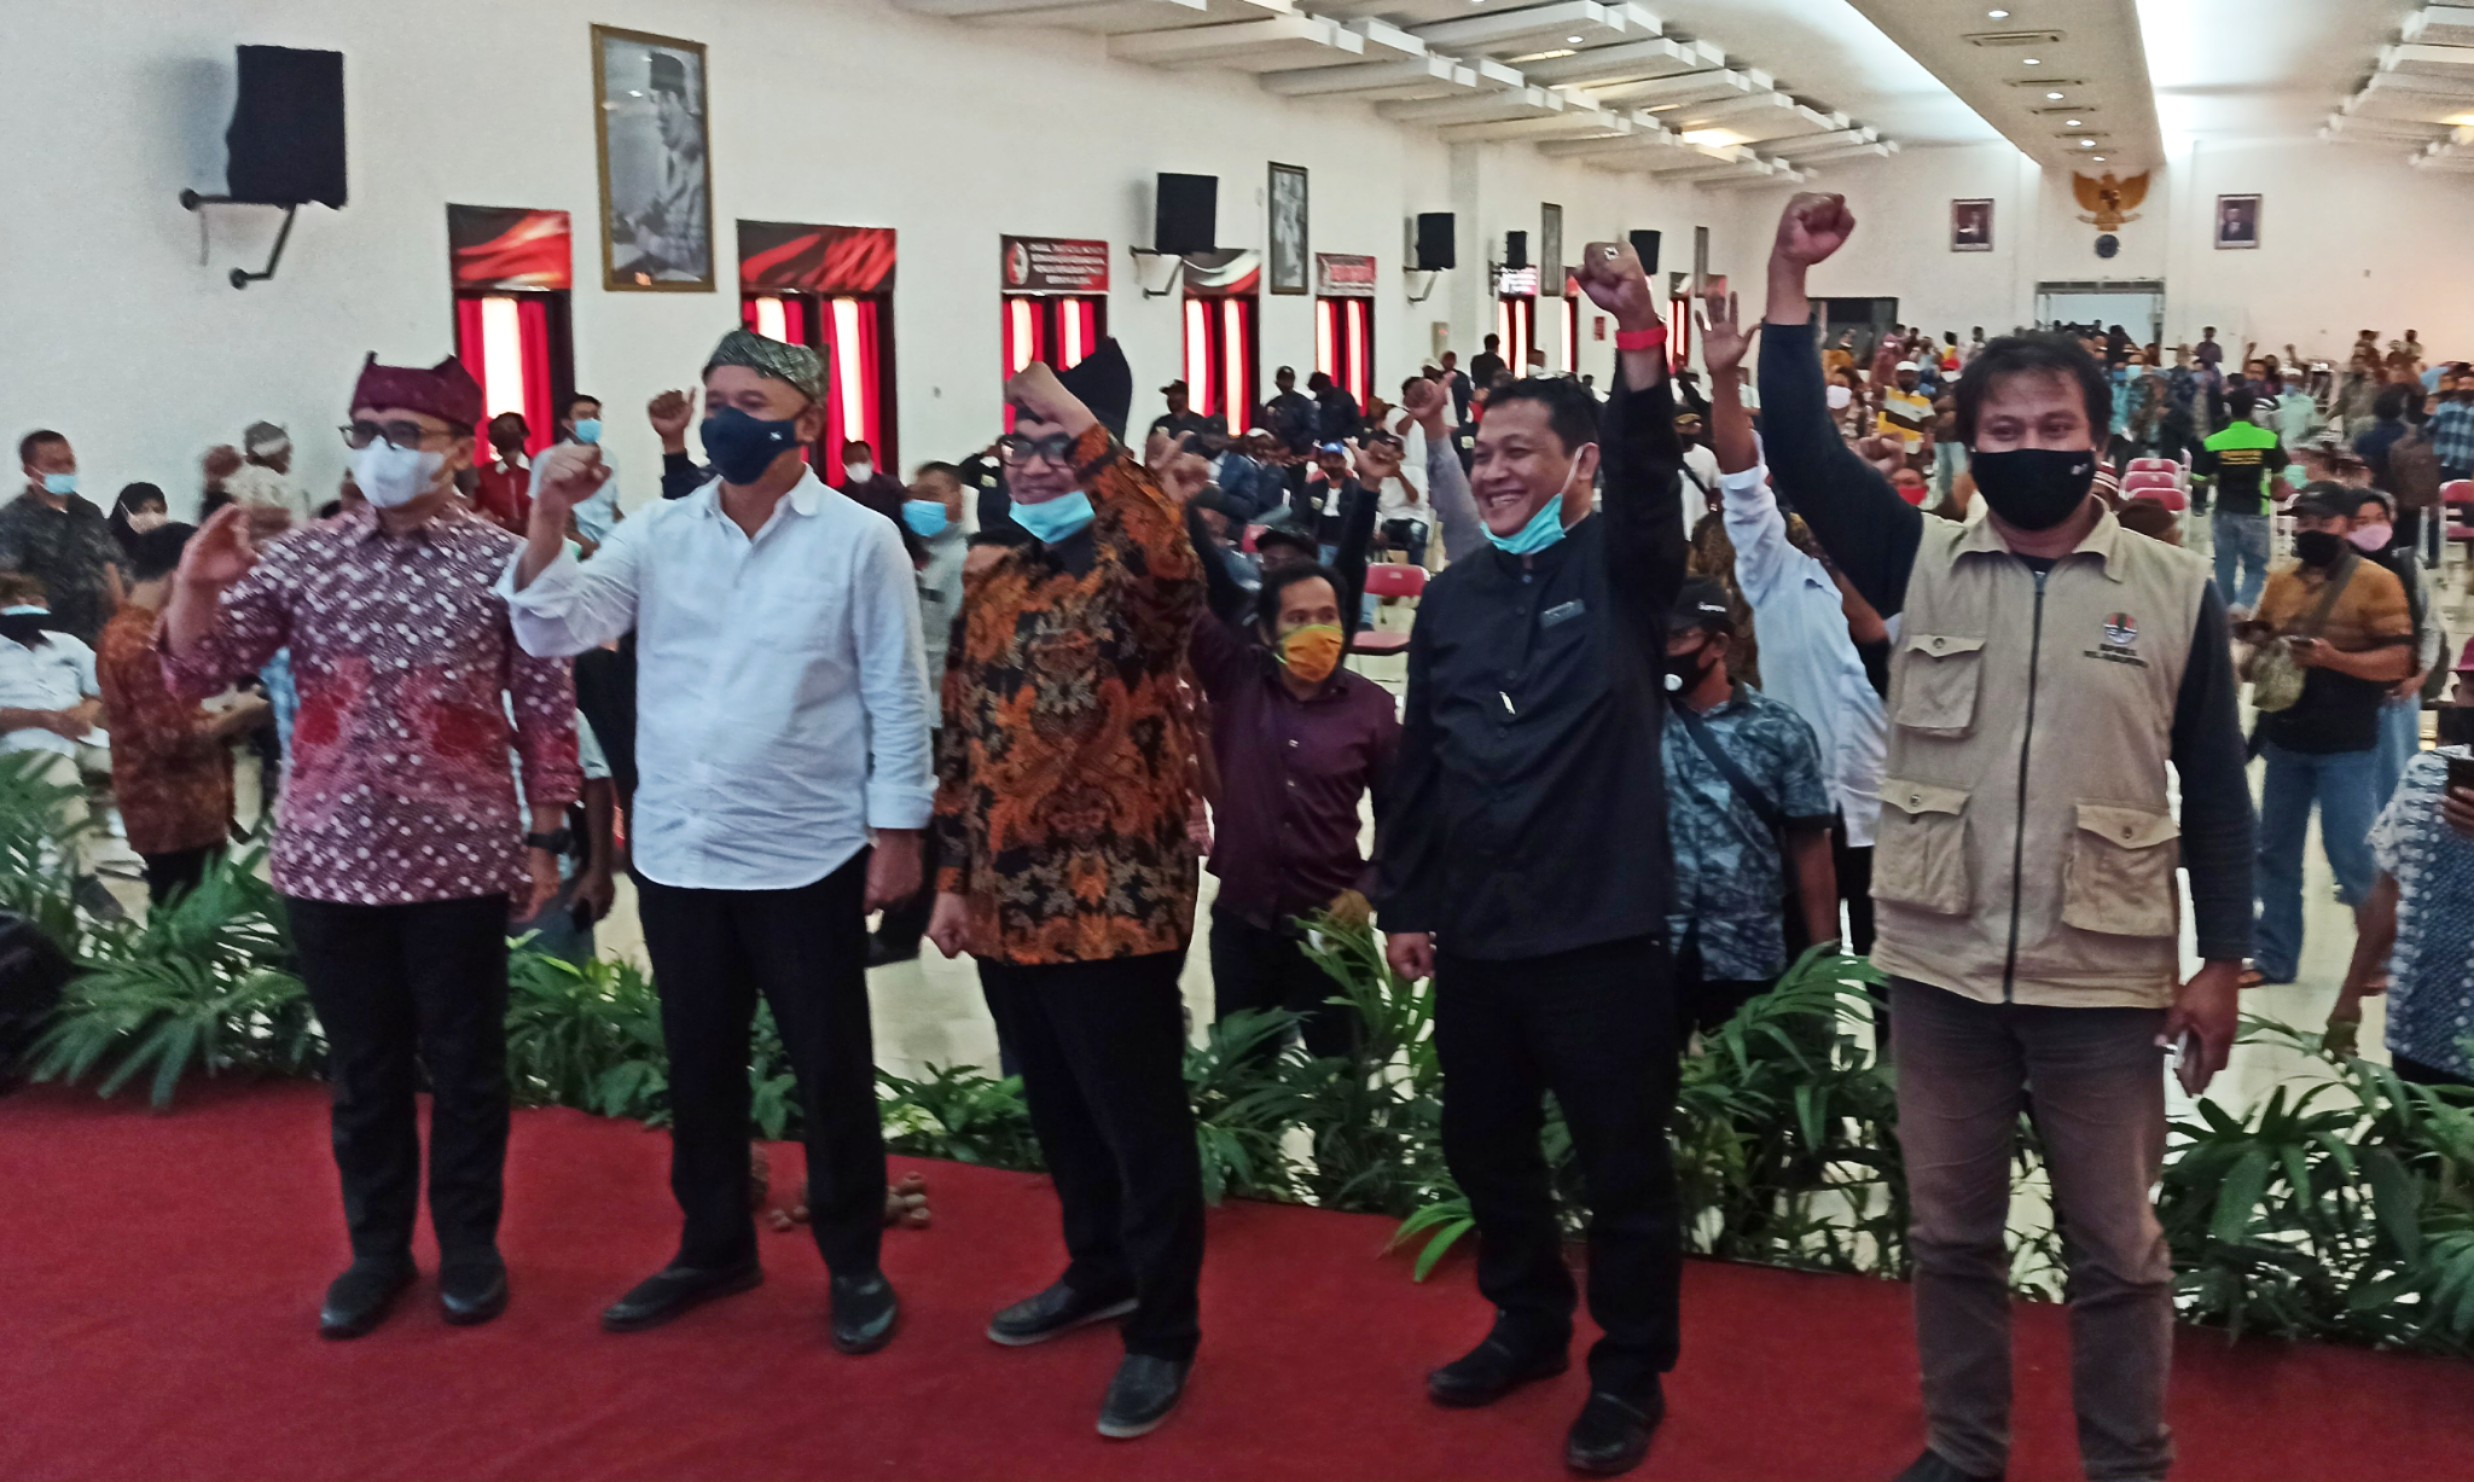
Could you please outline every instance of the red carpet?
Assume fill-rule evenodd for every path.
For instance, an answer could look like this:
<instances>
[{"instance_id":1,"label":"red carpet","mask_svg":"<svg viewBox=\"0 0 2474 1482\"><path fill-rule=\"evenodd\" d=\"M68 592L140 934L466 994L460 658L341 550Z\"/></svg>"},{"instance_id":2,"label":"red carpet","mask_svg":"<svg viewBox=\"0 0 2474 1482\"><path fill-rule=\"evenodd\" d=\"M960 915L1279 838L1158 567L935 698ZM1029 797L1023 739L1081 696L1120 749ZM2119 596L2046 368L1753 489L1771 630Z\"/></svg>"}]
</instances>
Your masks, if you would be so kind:
<instances>
[{"instance_id":1,"label":"red carpet","mask_svg":"<svg viewBox=\"0 0 2474 1482\"><path fill-rule=\"evenodd\" d=\"M1384 1220L1236 1203L1213 1214L1203 1297L1206 1341L1187 1405L1165 1430L1140 1443L1103 1443L1091 1425L1118 1348L1106 1333L1010 1352L980 1335L988 1312L1052 1279L1062 1262L1050 1195L1038 1178L930 1163L934 1228L888 1232L886 1265L906 1298L905 1332L885 1354L847 1360L824 1342L822 1269L804 1232L764 1237L770 1284L650 1334L607 1337L593 1323L598 1308L668 1256L674 1236L661 1135L563 1110L517 1116L504 1244L513 1259L514 1306L488 1328L445 1328L426 1282L386 1328L352 1345L313 1337L316 1297L344 1258L320 1092L309 1087L208 1088L171 1116L55 1091L0 1100L0 1479L72 1479L686 1479L1557 1478L1562 1430L1584 1394L1580 1371L1486 1412L1441 1413L1422 1400L1422 1372L1475 1339L1487 1317L1460 1262L1423 1287L1379 1255ZM1887 1479L1921 1439L1904 1287L1693 1262L1687 1275L1685 1360L1669 1384L1671 1416L1641 1477L1684 1479ZM2186 1480L2474 1478L2474 1365L2346 1350L2247 1343L2185 1332L2173 1403ZM2017 1480L2076 1478L2061 1312L2021 1310Z\"/></svg>"}]
</instances>

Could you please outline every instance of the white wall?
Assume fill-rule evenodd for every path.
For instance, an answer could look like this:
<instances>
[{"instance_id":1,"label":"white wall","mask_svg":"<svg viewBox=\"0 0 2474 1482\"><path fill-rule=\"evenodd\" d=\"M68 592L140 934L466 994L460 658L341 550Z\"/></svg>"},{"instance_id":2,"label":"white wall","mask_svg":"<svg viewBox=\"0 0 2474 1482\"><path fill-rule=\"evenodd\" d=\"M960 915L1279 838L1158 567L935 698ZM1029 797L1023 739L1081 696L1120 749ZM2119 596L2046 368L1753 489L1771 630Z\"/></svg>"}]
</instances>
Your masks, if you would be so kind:
<instances>
[{"instance_id":1,"label":"white wall","mask_svg":"<svg viewBox=\"0 0 2474 1482\"><path fill-rule=\"evenodd\" d=\"M1143 300L1124 247L1150 237L1150 177L1162 170L1219 175L1221 244L1262 247L1265 161L1310 168L1312 248L1378 256L1376 384L1391 388L1429 352L1432 320L1451 319L1465 355L1493 316L1481 285L1486 248L1508 228L1537 231L1541 200L1564 206L1567 260L1588 240L1640 226L1667 230L1669 266L1689 266L1691 226L1733 221L1730 199L1549 160L1525 144L1457 146L1381 121L1363 103L1278 100L1234 73L1160 71L1109 60L1100 39L1055 31L974 28L908 15L879 0L305 0L186 0L178 6L95 0L0 4L0 52L21 61L0 105L16 209L0 214L0 431L54 425L71 434L97 496L144 477L190 507L201 453L261 417L290 425L311 487L332 487L343 466L335 426L362 355L427 364L453 348L445 203L567 209L577 224L573 323L578 386L612 403L610 444L629 504L652 498L658 449L633 409L658 389L690 383L715 338L737 321L734 222L740 218L893 226L901 233L896 303L901 451L906 462L959 455L992 437L999 418L999 235L1106 238L1115 253L1109 324L1133 360L1139 422L1181 360L1178 299ZM709 46L717 294L607 293L600 288L589 25L598 22L698 40ZM235 292L225 273L263 264L279 214L268 208L208 208L202 223L175 204L181 188L220 189L235 43L340 49L347 55L351 204L304 208L277 278ZM1408 217L1446 208L1462 213L1462 263L1422 306L1406 303L1402 271ZM1311 297L1263 297L1264 366L1312 363Z\"/></svg>"},{"instance_id":2,"label":"white wall","mask_svg":"<svg viewBox=\"0 0 2474 1482\"><path fill-rule=\"evenodd\" d=\"M2411 170L2391 151L2310 141L2269 145L2184 144L2159 173L2135 220L2116 230L2122 249L2111 261L2099 259L2067 175L2048 175L2007 144L1911 150L1886 159L1831 163L1809 188L1845 193L1860 225L1849 246L1812 276L1816 296L1897 296L1902 318L1935 331L1981 324L1991 332L2033 321L2038 282L2163 279L2168 338L2194 342L2207 324L2238 352L2245 339L2279 350L2290 341L2306 355L2342 356L2359 328L2376 328L2385 339L2413 326L2436 356L2474 359L2474 297L2450 269L2462 243L2474 240L2474 191L2457 178ZM2213 247L2214 201L2221 192L2263 195L2260 247L2222 252ZM1954 254L1948 247L1949 201L1970 196L1995 199L1995 252ZM1787 190L1737 195L1734 239L1765 248ZM1737 269L1746 284L1759 284L1759 262Z\"/></svg>"}]
</instances>

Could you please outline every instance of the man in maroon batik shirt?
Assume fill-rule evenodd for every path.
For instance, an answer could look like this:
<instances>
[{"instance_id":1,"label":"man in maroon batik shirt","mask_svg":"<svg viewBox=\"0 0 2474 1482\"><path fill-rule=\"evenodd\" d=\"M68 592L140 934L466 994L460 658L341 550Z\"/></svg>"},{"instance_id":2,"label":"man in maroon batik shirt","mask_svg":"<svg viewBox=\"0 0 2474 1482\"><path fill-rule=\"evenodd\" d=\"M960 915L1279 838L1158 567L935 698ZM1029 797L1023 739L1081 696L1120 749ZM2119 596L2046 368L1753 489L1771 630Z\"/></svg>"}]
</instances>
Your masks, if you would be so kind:
<instances>
[{"instance_id":1,"label":"man in maroon batik shirt","mask_svg":"<svg viewBox=\"0 0 2474 1482\"><path fill-rule=\"evenodd\" d=\"M520 542L457 504L453 477L471 462L482 393L455 359L427 370L379 366L372 355L357 384L345 437L363 505L277 541L287 516L234 505L219 511L187 546L161 626L166 680L174 693L201 699L289 648L300 704L271 866L312 1002L328 1040L334 1143L354 1261L326 1293L321 1335L354 1338L376 1326L414 1277L410 1246L422 1164L415 1117L416 1059L432 1087L429 1198L441 1255L440 1299L451 1324L482 1323L504 1308L508 1285L496 1244L510 1103L504 1047L509 917L530 918L556 893L566 810L581 793L573 686L566 661L531 659L515 644L495 581ZM520 753L529 819L518 811L509 746Z\"/></svg>"}]
</instances>

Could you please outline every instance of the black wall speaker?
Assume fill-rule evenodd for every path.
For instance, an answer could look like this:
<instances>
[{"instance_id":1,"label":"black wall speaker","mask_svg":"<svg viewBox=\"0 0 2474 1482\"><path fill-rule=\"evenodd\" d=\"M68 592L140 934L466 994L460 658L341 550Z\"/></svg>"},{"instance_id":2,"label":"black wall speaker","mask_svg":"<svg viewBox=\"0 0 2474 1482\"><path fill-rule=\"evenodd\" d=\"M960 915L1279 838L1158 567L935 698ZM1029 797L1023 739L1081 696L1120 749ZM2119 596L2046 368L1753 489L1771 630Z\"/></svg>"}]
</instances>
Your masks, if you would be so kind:
<instances>
[{"instance_id":1,"label":"black wall speaker","mask_svg":"<svg viewBox=\"0 0 2474 1482\"><path fill-rule=\"evenodd\" d=\"M1414 269L1418 271L1436 271L1456 267L1455 218L1451 212L1419 213L1416 219L1416 244Z\"/></svg>"},{"instance_id":2,"label":"black wall speaker","mask_svg":"<svg viewBox=\"0 0 2474 1482\"><path fill-rule=\"evenodd\" d=\"M291 206L315 202L341 208L347 200L343 53L268 46L239 46L237 50L238 95L228 134L227 194L236 202Z\"/></svg>"},{"instance_id":3,"label":"black wall speaker","mask_svg":"<svg viewBox=\"0 0 2474 1482\"><path fill-rule=\"evenodd\" d=\"M1528 250L1528 233L1524 231L1506 231L1504 239L1504 267L1509 270L1521 270L1529 267Z\"/></svg>"},{"instance_id":4,"label":"black wall speaker","mask_svg":"<svg viewBox=\"0 0 2474 1482\"><path fill-rule=\"evenodd\" d=\"M1217 176L1162 173L1157 176L1155 225L1153 249L1161 253L1180 257L1215 249Z\"/></svg>"},{"instance_id":5,"label":"black wall speaker","mask_svg":"<svg viewBox=\"0 0 2474 1482\"><path fill-rule=\"evenodd\" d=\"M1634 230L1629 233L1629 240L1640 259L1645 273L1654 281L1659 258L1661 232L1656 230Z\"/></svg>"}]
</instances>

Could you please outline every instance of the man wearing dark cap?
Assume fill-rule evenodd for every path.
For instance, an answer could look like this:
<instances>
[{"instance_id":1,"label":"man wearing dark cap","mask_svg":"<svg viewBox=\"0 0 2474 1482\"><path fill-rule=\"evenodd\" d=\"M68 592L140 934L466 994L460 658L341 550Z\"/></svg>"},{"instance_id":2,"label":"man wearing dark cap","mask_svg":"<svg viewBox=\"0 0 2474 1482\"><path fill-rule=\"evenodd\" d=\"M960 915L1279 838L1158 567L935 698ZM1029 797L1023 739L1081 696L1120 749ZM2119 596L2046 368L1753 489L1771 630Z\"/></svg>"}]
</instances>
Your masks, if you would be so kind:
<instances>
[{"instance_id":1,"label":"man wearing dark cap","mask_svg":"<svg viewBox=\"0 0 2474 1482\"><path fill-rule=\"evenodd\" d=\"M602 1314L610 1331L645 1329L762 1280L746 1190L749 1031L759 996L771 1006L803 1100L813 1234L830 1272L831 1341L846 1354L872 1353L892 1339L899 1307L878 1262L886 1172L874 1084L865 915L915 893L933 794L914 571L893 523L826 488L800 455L822 431L824 370L816 351L737 330L723 337L705 368L703 441L717 478L620 526L588 563L566 551L567 511L601 483L598 447L563 443L541 458L527 543L501 586L525 649L541 655L577 655L632 631L637 635L637 789L631 841L645 938L661 1000L673 1121L672 1187L685 1219L674 1259Z\"/></svg>"},{"instance_id":2,"label":"man wearing dark cap","mask_svg":"<svg viewBox=\"0 0 2474 1482\"><path fill-rule=\"evenodd\" d=\"M1318 406L1315 399L1298 390L1294 367L1282 366L1275 371L1276 394L1263 407L1263 420L1289 454L1301 457L1310 454L1320 437Z\"/></svg>"},{"instance_id":3,"label":"man wearing dark cap","mask_svg":"<svg viewBox=\"0 0 2474 1482\"><path fill-rule=\"evenodd\" d=\"M1149 433L1167 432L1172 438L1181 438L1187 434L1225 436L1227 431L1226 419L1218 414L1202 414L1192 410L1188 384L1180 378L1160 388L1168 410L1150 424Z\"/></svg>"},{"instance_id":4,"label":"man wearing dark cap","mask_svg":"<svg viewBox=\"0 0 2474 1482\"><path fill-rule=\"evenodd\" d=\"M1445 1407L1481 1406L1566 1368L1576 1297L1540 1140L1543 1097L1551 1089L1564 1112L1590 1193L1589 1301L1604 1337L1590 1354L1590 1397L1566 1435L1567 1465L1592 1474L1616 1474L1639 1464L1663 1415L1662 1376L1678 1355L1681 1227L1666 1125L1678 1077L1668 907L1672 887L1660 753L1667 618L1683 576L1687 545L1674 515L1679 460L1661 304L1629 247L1598 242L1586 249L1581 286L1619 325L1616 387L1603 411L1571 378L1520 380L1495 392L1479 434L1471 488L1493 549L1453 563L1426 591L1411 639L1402 742L1391 807L1379 831L1380 907L1389 964L1407 980L1435 978L1435 1042L1445 1078L1443 1148L1479 1228L1479 1289L1496 1310L1491 1333L1469 1353L1428 1376L1429 1397ZM1603 473L1604 513L1592 513L1592 490Z\"/></svg>"},{"instance_id":5,"label":"man wearing dark cap","mask_svg":"<svg viewBox=\"0 0 2474 1482\"><path fill-rule=\"evenodd\" d=\"M966 577L964 614L944 676L937 818L942 865L929 936L946 955L974 954L1001 1039L1018 1061L1033 1122L1056 1185L1071 1264L1056 1285L994 1316L988 1336L1007 1347L1039 1343L1086 1325L1123 1318L1126 1355L1102 1404L1100 1433L1123 1440L1154 1430L1176 1407L1196 1348L1204 1210L1192 1115L1181 1070L1185 1043L1178 979L1192 932L1199 860L1189 830L1198 747L1183 686L1189 641L1205 600L1200 560L1169 497L1120 443L1130 383L1122 353L1111 340L1061 378L1035 362L1008 385L1016 430L1002 442L1017 520L1034 538Z\"/></svg>"},{"instance_id":6,"label":"man wearing dark cap","mask_svg":"<svg viewBox=\"0 0 2474 1482\"><path fill-rule=\"evenodd\" d=\"M330 1288L319 1320L324 1337L354 1338L376 1326L414 1278L410 1241L422 1177L414 1095L424 1069L433 1095L428 1195L440 1252L439 1297L449 1323L482 1323L503 1310L509 1289L496 1242L510 1106L504 1048L509 920L532 918L557 892L567 810L581 794L573 689L566 663L532 658L517 648L495 582L517 542L460 507L454 475L471 465L482 393L454 358L427 369L378 365L372 355L354 392L344 437L363 504L281 540L283 513L234 505L218 511L183 552L162 624L166 683L176 695L199 700L258 670L287 645L300 700L271 865L310 998L328 1040L334 1145L355 1260ZM522 758L523 812L510 771L510 747Z\"/></svg>"},{"instance_id":7,"label":"man wearing dark cap","mask_svg":"<svg viewBox=\"0 0 2474 1482\"><path fill-rule=\"evenodd\" d=\"M1675 957L1679 1031L1715 1029L1747 1001L1770 988L1788 963L1782 901L1791 892L1807 942L1825 942L1839 937L1830 830L1836 810L1821 772L1818 744L1810 727L1790 705L1732 681L1727 662L1728 643L1735 631L1725 588L1713 579L1687 581L1668 620L1665 660L1671 711L1661 744L1676 881L1668 924Z\"/></svg>"}]
</instances>

